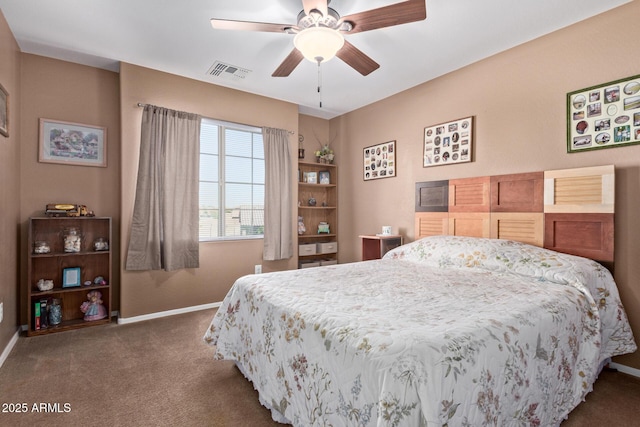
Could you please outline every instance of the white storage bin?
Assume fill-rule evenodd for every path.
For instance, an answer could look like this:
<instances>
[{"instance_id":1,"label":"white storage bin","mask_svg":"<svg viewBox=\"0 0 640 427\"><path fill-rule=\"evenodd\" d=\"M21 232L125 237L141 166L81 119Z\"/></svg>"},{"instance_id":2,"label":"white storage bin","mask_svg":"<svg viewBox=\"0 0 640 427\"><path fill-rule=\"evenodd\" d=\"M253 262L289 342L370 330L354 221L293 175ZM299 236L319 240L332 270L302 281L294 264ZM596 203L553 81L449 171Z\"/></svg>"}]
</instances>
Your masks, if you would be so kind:
<instances>
[{"instance_id":1,"label":"white storage bin","mask_svg":"<svg viewBox=\"0 0 640 427\"><path fill-rule=\"evenodd\" d=\"M302 262L299 264L299 268L303 269L305 268L318 267L320 266L320 262Z\"/></svg>"},{"instance_id":2,"label":"white storage bin","mask_svg":"<svg viewBox=\"0 0 640 427\"><path fill-rule=\"evenodd\" d=\"M316 245L314 244L303 244L299 245L299 256L311 255L315 255L316 253Z\"/></svg>"},{"instance_id":3,"label":"white storage bin","mask_svg":"<svg viewBox=\"0 0 640 427\"><path fill-rule=\"evenodd\" d=\"M320 262L320 266L334 265L337 264L337 260L321 260Z\"/></svg>"},{"instance_id":4,"label":"white storage bin","mask_svg":"<svg viewBox=\"0 0 640 427\"><path fill-rule=\"evenodd\" d=\"M324 243L317 243L316 246L317 244L316 252L320 254L335 253L338 251L338 243L336 242L328 242Z\"/></svg>"}]
</instances>

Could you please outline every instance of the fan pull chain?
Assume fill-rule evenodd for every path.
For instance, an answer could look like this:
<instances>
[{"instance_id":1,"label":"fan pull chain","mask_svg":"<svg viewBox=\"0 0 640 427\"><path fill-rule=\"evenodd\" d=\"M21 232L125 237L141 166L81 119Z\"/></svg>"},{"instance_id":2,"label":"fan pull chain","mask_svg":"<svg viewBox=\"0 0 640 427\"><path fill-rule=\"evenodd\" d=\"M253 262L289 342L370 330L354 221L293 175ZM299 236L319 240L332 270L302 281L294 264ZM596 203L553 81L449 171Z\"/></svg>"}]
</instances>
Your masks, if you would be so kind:
<instances>
[{"instance_id":1,"label":"fan pull chain","mask_svg":"<svg viewBox=\"0 0 640 427\"><path fill-rule=\"evenodd\" d=\"M322 82L321 63L321 59L319 59L318 62L318 83L317 90L319 98L319 107L322 108L322 97L321 88Z\"/></svg>"}]
</instances>

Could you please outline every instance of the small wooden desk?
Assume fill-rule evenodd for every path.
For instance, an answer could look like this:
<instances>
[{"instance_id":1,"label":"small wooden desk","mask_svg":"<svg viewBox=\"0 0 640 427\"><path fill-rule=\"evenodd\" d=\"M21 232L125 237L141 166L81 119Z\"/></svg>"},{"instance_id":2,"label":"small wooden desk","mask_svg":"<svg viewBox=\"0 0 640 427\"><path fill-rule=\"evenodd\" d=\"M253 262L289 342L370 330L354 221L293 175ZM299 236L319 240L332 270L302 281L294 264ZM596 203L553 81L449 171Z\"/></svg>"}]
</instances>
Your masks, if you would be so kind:
<instances>
[{"instance_id":1,"label":"small wooden desk","mask_svg":"<svg viewBox=\"0 0 640 427\"><path fill-rule=\"evenodd\" d=\"M390 250L403 244L403 237L400 235L362 235L358 236L362 239L362 261L380 259Z\"/></svg>"}]
</instances>

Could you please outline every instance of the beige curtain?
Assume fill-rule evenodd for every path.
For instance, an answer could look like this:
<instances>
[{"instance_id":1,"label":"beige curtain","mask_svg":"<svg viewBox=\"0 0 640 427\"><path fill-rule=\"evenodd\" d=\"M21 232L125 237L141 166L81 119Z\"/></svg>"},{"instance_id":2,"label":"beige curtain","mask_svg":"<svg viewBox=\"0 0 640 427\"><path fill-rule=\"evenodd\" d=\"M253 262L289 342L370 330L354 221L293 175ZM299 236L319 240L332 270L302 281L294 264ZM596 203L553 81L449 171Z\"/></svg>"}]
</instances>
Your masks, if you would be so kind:
<instances>
[{"instance_id":1,"label":"beige curtain","mask_svg":"<svg viewBox=\"0 0 640 427\"><path fill-rule=\"evenodd\" d=\"M288 259L293 256L292 229L292 188L292 179L291 162L288 135L287 130L268 128L262 129L265 158L265 209L264 245L263 260L277 260Z\"/></svg>"},{"instance_id":2,"label":"beige curtain","mask_svg":"<svg viewBox=\"0 0 640 427\"><path fill-rule=\"evenodd\" d=\"M135 202L126 265L127 270L172 270L199 267L199 171L200 117L194 114L170 110L160 107L148 105L143 108L139 166Z\"/></svg>"}]
</instances>

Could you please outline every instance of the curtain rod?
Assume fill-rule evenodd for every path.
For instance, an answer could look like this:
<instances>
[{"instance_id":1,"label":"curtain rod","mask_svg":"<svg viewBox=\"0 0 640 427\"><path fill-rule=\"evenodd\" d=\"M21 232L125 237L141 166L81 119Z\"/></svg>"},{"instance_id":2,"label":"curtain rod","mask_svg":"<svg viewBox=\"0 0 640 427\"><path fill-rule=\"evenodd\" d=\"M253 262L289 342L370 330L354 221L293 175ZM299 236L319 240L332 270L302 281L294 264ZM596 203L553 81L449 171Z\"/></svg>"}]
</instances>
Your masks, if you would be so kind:
<instances>
[{"instance_id":1,"label":"curtain rod","mask_svg":"<svg viewBox=\"0 0 640 427\"><path fill-rule=\"evenodd\" d=\"M152 106L151 104L137 103L137 107L141 107ZM244 126L248 126L249 125L234 122L226 121L228 123L236 124ZM288 133L293 135L295 132L288 130L287 131Z\"/></svg>"}]
</instances>

